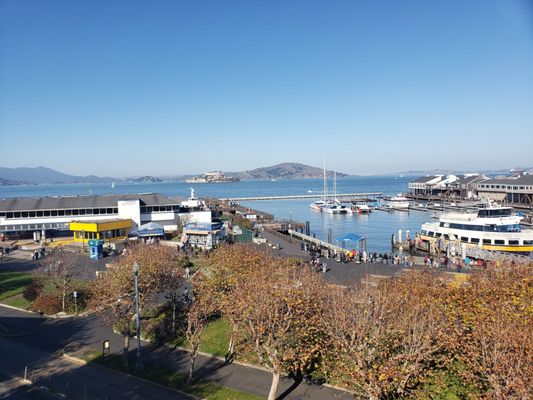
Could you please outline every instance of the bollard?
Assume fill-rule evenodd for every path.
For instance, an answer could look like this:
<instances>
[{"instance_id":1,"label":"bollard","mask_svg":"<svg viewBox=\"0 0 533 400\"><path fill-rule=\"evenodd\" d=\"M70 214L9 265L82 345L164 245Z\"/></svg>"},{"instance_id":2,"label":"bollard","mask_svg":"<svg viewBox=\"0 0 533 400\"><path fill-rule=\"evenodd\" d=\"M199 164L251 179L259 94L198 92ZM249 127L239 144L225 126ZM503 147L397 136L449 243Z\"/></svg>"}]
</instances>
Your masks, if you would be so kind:
<instances>
[{"instance_id":1,"label":"bollard","mask_svg":"<svg viewBox=\"0 0 533 400\"><path fill-rule=\"evenodd\" d=\"M29 367L25 366L24 373L24 380L27 381L27 372L28 368Z\"/></svg>"}]
</instances>

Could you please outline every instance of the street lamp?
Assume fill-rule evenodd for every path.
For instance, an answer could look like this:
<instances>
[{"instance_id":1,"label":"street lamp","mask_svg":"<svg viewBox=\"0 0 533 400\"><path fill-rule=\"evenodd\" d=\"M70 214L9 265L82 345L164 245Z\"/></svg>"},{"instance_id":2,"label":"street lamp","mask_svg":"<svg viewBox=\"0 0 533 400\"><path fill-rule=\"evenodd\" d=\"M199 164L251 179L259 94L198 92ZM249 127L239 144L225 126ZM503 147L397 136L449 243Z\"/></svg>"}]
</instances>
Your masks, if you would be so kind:
<instances>
[{"instance_id":1,"label":"street lamp","mask_svg":"<svg viewBox=\"0 0 533 400\"><path fill-rule=\"evenodd\" d=\"M136 358L135 373L140 375L144 373L144 367L141 356L141 350L140 327L139 304L138 282L139 264L135 261L132 268L134 275L135 294L136 310L136 325L137 347Z\"/></svg>"}]
</instances>

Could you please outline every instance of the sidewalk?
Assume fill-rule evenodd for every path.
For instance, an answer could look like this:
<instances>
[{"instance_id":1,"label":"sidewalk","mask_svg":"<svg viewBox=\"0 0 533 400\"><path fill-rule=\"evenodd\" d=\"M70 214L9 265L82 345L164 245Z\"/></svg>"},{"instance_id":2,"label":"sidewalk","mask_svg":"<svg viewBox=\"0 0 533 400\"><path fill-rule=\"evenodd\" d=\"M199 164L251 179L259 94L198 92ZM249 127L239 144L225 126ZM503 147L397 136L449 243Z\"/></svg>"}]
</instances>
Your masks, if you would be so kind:
<instances>
[{"instance_id":1,"label":"sidewalk","mask_svg":"<svg viewBox=\"0 0 533 400\"><path fill-rule=\"evenodd\" d=\"M28 367L27 378L34 386L61 397L87 399L140 399L169 400L173 399L184 400L195 400L195 398L139 379L119 372L94 365L80 365L72 362L60 356L0 337L0 370L3 375L24 377L25 368ZM20 390L20 386L13 384L13 391ZM10 392L2 394L9 397Z\"/></svg>"},{"instance_id":2,"label":"sidewalk","mask_svg":"<svg viewBox=\"0 0 533 400\"><path fill-rule=\"evenodd\" d=\"M121 353L123 338L113 333L95 316L66 319L52 319L8 309L0 306L0 329L2 333L0 352L4 351L0 368L0 372L5 368L7 374L21 376L25 365L41 365L40 369L49 373L55 369L54 365L46 366L53 354L61 354L66 346L74 352L86 348L101 351L102 340L110 339L112 352ZM228 365L216 358L199 355L196 362L195 377L242 391L266 397L269 391L272 375L265 371L233 363ZM77 381L87 376L87 387L133 385L139 385L139 391L144 387L135 380L128 382L120 372L111 371L102 374L101 367L93 365L73 366L66 359L54 360L60 368L54 375L61 386L68 380ZM184 373L188 371L188 353L182 350L143 343L142 353L146 369L157 367ZM287 395L284 399L310 399L317 400L336 399L345 400L354 398L351 394L326 387L311 386L303 382ZM278 396L282 394L295 383L289 379L281 379ZM127 397L137 399L166 398L163 394L152 397L151 393L157 393L149 390L144 397ZM130 360L134 363L135 353L134 341L130 343ZM20 345L23 353L15 351Z\"/></svg>"}]
</instances>

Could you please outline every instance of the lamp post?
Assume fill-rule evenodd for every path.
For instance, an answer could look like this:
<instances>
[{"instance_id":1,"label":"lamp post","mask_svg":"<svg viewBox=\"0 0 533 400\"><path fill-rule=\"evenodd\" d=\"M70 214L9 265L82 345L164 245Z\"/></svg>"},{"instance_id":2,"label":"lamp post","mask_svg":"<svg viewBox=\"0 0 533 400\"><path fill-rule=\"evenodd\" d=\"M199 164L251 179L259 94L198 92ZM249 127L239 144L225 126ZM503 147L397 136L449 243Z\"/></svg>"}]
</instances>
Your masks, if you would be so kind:
<instances>
[{"instance_id":1,"label":"lamp post","mask_svg":"<svg viewBox=\"0 0 533 400\"><path fill-rule=\"evenodd\" d=\"M134 262L133 267L135 291L136 313L136 325L137 347L136 358L135 373L140 375L144 373L144 367L141 355L141 350L140 327L139 304L138 282L139 264L136 262Z\"/></svg>"}]
</instances>

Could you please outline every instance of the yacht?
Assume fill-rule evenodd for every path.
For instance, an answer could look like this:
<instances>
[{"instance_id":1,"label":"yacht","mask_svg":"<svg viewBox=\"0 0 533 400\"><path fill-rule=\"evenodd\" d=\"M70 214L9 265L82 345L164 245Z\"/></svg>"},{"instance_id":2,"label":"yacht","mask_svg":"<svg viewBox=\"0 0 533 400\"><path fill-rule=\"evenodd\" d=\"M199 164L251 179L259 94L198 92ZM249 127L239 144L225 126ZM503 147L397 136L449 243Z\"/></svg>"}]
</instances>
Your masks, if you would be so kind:
<instances>
[{"instance_id":1,"label":"yacht","mask_svg":"<svg viewBox=\"0 0 533 400\"><path fill-rule=\"evenodd\" d=\"M355 212L361 214L368 213L371 211L369 205L365 202L357 202L353 205L352 210Z\"/></svg>"},{"instance_id":2,"label":"yacht","mask_svg":"<svg viewBox=\"0 0 533 400\"><path fill-rule=\"evenodd\" d=\"M387 206L387 207L395 209L408 209L409 207L409 203L407 198L400 194L399 194L389 199Z\"/></svg>"},{"instance_id":3,"label":"yacht","mask_svg":"<svg viewBox=\"0 0 533 400\"><path fill-rule=\"evenodd\" d=\"M330 214L352 214L352 209L348 206L341 203L336 197L337 193L336 186L336 171L334 171L334 193L333 197L334 197L333 201L328 199L322 207L322 212Z\"/></svg>"},{"instance_id":4,"label":"yacht","mask_svg":"<svg viewBox=\"0 0 533 400\"><path fill-rule=\"evenodd\" d=\"M485 250L502 251L520 253L528 253L533 252L533 230L522 230L520 223L522 217L515 214L511 207L489 205L481 208L475 212L465 213L444 213L440 215L438 222L426 223L422 225L421 231L417 236L417 247L422 250L430 249L430 244L442 240L446 242L453 241L463 243L469 246L475 246Z\"/></svg>"},{"instance_id":5,"label":"yacht","mask_svg":"<svg viewBox=\"0 0 533 400\"><path fill-rule=\"evenodd\" d=\"M332 214L353 214L352 209L348 206L341 203L340 203L336 198L335 201L327 204L322 207L322 211L325 213Z\"/></svg>"},{"instance_id":6,"label":"yacht","mask_svg":"<svg viewBox=\"0 0 533 400\"><path fill-rule=\"evenodd\" d=\"M327 181L327 174L326 170L325 159L324 158L323 165L323 195L322 199L314 201L314 202L310 204L310 208L311 208L316 211L322 211L323 207L327 206L330 202L327 198L328 194ZM313 191L308 191L309 193Z\"/></svg>"}]
</instances>

